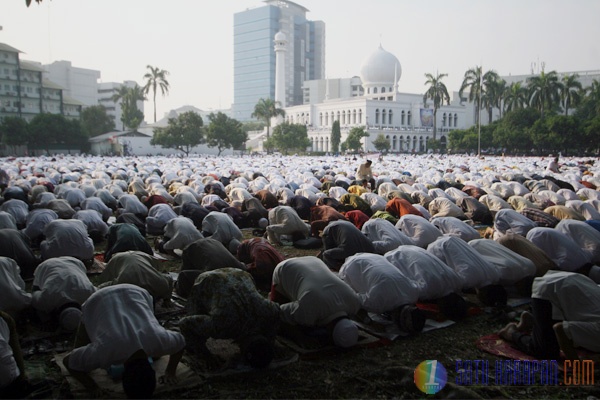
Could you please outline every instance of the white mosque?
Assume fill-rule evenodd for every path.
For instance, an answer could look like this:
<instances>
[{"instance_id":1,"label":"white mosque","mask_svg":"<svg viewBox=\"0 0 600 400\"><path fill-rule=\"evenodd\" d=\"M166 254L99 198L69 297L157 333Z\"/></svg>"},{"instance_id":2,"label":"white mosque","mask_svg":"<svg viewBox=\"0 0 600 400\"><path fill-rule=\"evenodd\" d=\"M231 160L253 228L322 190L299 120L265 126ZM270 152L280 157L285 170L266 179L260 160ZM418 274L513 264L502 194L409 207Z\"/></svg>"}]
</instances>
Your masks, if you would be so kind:
<instances>
[{"instance_id":1,"label":"white mosque","mask_svg":"<svg viewBox=\"0 0 600 400\"><path fill-rule=\"evenodd\" d=\"M377 151L372 143L381 133L390 141L390 151L396 153L410 153L427 151L429 140L433 138L433 105L431 101L423 104L423 94L399 93L399 83L402 71L399 60L380 46L366 59L361 68L359 77L305 81L303 86L304 96L304 105L285 107L282 92L285 77L281 64L285 63L286 49L286 35L279 31L275 36L276 66L276 75L275 100L280 102L286 113L285 120L291 123L305 124L312 144L309 150L315 152L331 152L330 138L334 121L339 121L341 129L341 142L343 142L352 128L362 126L369 133L369 137L363 138L363 151L368 152ZM444 146L447 141L447 134L454 129L464 129L473 124L473 110L461 102L458 96L455 92L450 105L445 105L437 110L437 138Z\"/></svg>"}]
</instances>

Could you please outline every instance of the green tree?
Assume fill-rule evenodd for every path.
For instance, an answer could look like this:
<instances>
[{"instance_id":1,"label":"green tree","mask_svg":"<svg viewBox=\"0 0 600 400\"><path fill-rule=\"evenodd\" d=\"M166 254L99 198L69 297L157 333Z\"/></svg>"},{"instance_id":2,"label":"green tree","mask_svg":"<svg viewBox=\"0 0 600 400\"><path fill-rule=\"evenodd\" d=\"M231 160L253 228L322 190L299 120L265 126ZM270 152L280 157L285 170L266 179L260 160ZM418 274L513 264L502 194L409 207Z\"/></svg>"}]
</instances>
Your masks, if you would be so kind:
<instances>
[{"instance_id":1,"label":"green tree","mask_svg":"<svg viewBox=\"0 0 600 400\"><path fill-rule=\"evenodd\" d=\"M583 125L584 138L583 143L585 143L584 147L587 152L591 152L594 154L598 154L600 151L600 115L597 115L596 117L586 120L582 123Z\"/></svg>"},{"instance_id":2,"label":"green tree","mask_svg":"<svg viewBox=\"0 0 600 400\"><path fill-rule=\"evenodd\" d=\"M59 114L42 113L36 115L29 124L29 133L28 148L33 149L41 149L45 150L48 156L50 153L50 146L60 142L64 143L66 139L66 133L71 131L68 121L63 115Z\"/></svg>"},{"instance_id":3,"label":"green tree","mask_svg":"<svg viewBox=\"0 0 600 400\"><path fill-rule=\"evenodd\" d=\"M553 109L559 105L561 84L556 71L552 71L547 74L543 69L539 75L528 78L527 82L530 95L530 105L540 111L542 119L544 117L544 113L549 110Z\"/></svg>"},{"instance_id":4,"label":"green tree","mask_svg":"<svg viewBox=\"0 0 600 400\"><path fill-rule=\"evenodd\" d=\"M156 115L156 99L157 89L159 89L163 97L169 93L170 85L166 78L169 74L169 72L165 70L154 67L150 65L147 65L148 72L143 77L146 81L143 90L144 95L147 95L152 89L153 96L154 118L154 123L157 120Z\"/></svg>"},{"instance_id":5,"label":"green tree","mask_svg":"<svg viewBox=\"0 0 600 400\"><path fill-rule=\"evenodd\" d=\"M151 145L158 145L164 148L170 148L180 150L188 156L193 147L205 143L203 123L202 117L193 111L189 111L180 115L176 118L169 119L167 127L155 129L153 137L150 142Z\"/></svg>"},{"instance_id":6,"label":"green tree","mask_svg":"<svg viewBox=\"0 0 600 400\"><path fill-rule=\"evenodd\" d=\"M13 117L9 116L2 119L0 125L0 135L2 143L8 146L13 146L13 152L16 153L16 147L19 146L28 144L29 127L26 121L19 117Z\"/></svg>"},{"instance_id":7,"label":"green tree","mask_svg":"<svg viewBox=\"0 0 600 400\"><path fill-rule=\"evenodd\" d=\"M562 77L562 84L560 88L560 96L565 115L568 115L569 108L573 107L577 107L580 103L582 99L582 94L583 90L581 82L579 82L579 74L572 74L570 75L566 75Z\"/></svg>"},{"instance_id":8,"label":"green tree","mask_svg":"<svg viewBox=\"0 0 600 400\"><path fill-rule=\"evenodd\" d=\"M585 143L582 143L583 136L580 124L578 119L572 116L558 115L554 115L548 117L544 122L547 127L548 135L547 141L554 144L555 148L551 150L556 152L561 151L566 155L571 153L571 149L577 152L584 148Z\"/></svg>"},{"instance_id":9,"label":"green tree","mask_svg":"<svg viewBox=\"0 0 600 400\"><path fill-rule=\"evenodd\" d=\"M264 122L260 121L244 121L246 122L242 122L242 129L247 133L251 131L261 131L263 130L265 126Z\"/></svg>"},{"instance_id":10,"label":"green tree","mask_svg":"<svg viewBox=\"0 0 600 400\"><path fill-rule=\"evenodd\" d=\"M372 143L377 150L381 152L388 152L391 147L391 145L389 141L383 134L379 134L375 140Z\"/></svg>"},{"instance_id":11,"label":"green tree","mask_svg":"<svg viewBox=\"0 0 600 400\"><path fill-rule=\"evenodd\" d=\"M123 129L128 128L132 130L136 130L144 119L143 112L138 108L137 101L145 101L146 98L143 92L143 88L136 84L134 87L128 87L124 85L120 86L117 92L111 97L112 101L121 103L121 108L122 112L121 121L123 125Z\"/></svg>"},{"instance_id":12,"label":"green tree","mask_svg":"<svg viewBox=\"0 0 600 400\"><path fill-rule=\"evenodd\" d=\"M111 117L107 114L105 106L100 105L84 108L81 114L82 131L89 137L93 137L115 130L114 122Z\"/></svg>"},{"instance_id":13,"label":"green tree","mask_svg":"<svg viewBox=\"0 0 600 400\"><path fill-rule=\"evenodd\" d=\"M330 137L331 145L331 149L334 154L340 153L339 152L339 147L341 139L341 133L340 124L338 120L335 120L332 126L331 139Z\"/></svg>"},{"instance_id":14,"label":"green tree","mask_svg":"<svg viewBox=\"0 0 600 400\"><path fill-rule=\"evenodd\" d=\"M276 102L269 98L265 99L261 98L255 106L254 111L251 115L253 117L264 122L267 129L266 139L268 140L269 138L271 123L271 119L278 116L285 116L285 110L279 107L281 103Z\"/></svg>"},{"instance_id":15,"label":"green tree","mask_svg":"<svg viewBox=\"0 0 600 400\"><path fill-rule=\"evenodd\" d=\"M426 107L427 105L427 99L431 99L433 102L433 113L434 117L433 124L434 122L433 131L433 140L436 140L437 122L437 111L445 102L449 105L450 97L446 85L442 81L443 78L447 76L447 74L442 74L436 73L435 77L432 73L425 73L426 80L425 85L429 85L428 89L423 96L423 102Z\"/></svg>"},{"instance_id":16,"label":"green tree","mask_svg":"<svg viewBox=\"0 0 600 400\"><path fill-rule=\"evenodd\" d=\"M504 106L505 112L509 112L526 107L528 103L528 93L527 88L524 87L521 82L513 82L508 88L505 95L504 100Z\"/></svg>"},{"instance_id":17,"label":"green tree","mask_svg":"<svg viewBox=\"0 0 600 400\"><path fill-rule=\"evenodd\" d=\"M246 141L248 140L248 135L244 131L240 122L230 117L221 112L216 113L218 114L212 113L208 116L210 122L206 129L206 140L209 147L217 147L219 157L223 150L228 148L237 149L241 149Z\"/></svg>"},{"instance_id":18,"label":"green tree","mask_svg":"<svg viewBox=\"0 0 600 400\"><path fill-rule=\"evenodd\" d=\"M274 127L273 134L269 143L270 147L268 148L276 148L284 154L287 155L289 151L294 151L305 152L307 147L311 145L311 143L307 133L307 127L302 124L293 124L286 122L284 122Z\"/></svg>"},{"instance_id":19,"label":"green tree","mask_svg":"<svg viewBox=\"0 0 600 400\"><path fill-rule=\"evenodd\" d=\"M363 127L353 127L350 131L346 139L343 144L343 150L350 150L356 152L358 152L362 147L361 139L364 137L369 137L369 133L365 131Z\"/></svg>"},{"instance_id":20,"label":"green tree","mask_svg":"<svg viewBox=\"0 0 600 400\"><path fill-rule=\"evenodd\" d=\"M474 103L475 107L475 125L479 124L481 102L482 100L482 66L477 66L466 71L464 76L463 81L459 90L459 97L462 98L463 94L466 90L470 93L469 94L468 100Z\"/></svg>"},{"instance_id":21,"label":"green tree","mask_svg":"<svg viewBox=\"0 0 600 400\"><path fill-rule=\"evenodd\" d=\"M521 152L527 154L533 146L533 142L530 135L530 129L533 125L540 117L540 112L532 108L522 108L507 112L503 118L497 124L493 134L493 145L497 148L505 149L509 153Z\"/></svg>"}]
</instances>

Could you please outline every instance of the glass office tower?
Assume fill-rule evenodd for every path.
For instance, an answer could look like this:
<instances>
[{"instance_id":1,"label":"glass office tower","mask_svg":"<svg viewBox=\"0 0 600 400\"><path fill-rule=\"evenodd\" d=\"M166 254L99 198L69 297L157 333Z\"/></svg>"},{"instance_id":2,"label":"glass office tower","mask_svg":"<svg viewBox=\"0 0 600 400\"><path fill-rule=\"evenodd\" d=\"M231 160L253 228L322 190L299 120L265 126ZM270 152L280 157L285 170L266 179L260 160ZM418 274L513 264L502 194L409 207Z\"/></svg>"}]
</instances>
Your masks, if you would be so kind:
<instances>
[{"instance_id":1,"label":"glass office tower","mask_svg":"<svg viewBox=\"0 0 600 400\"><path fill-rule=\"evenodd\" d=\"M286 87L285 91L286 106L301 105L303 100L302 87L304 80L323 79L325 72L325 24L320 21L307 21L306 16L307 9L291 1L279 0L266 0L266 5L234 14L234 93L233 118L242 121L252 120L251 115L257 102L262 98L275 98L275 56L273 39L278 31L282 31L287 37L286 67L285 77Z\"/></svg>"}]
</instances>

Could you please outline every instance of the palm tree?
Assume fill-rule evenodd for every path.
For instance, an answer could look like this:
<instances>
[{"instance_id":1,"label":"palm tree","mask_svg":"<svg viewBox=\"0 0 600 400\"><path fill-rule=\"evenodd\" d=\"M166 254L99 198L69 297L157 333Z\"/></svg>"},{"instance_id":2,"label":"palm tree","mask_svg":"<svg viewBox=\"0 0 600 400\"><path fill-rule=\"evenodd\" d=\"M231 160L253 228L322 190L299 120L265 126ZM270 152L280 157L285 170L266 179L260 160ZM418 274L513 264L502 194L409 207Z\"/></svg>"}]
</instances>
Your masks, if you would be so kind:
<instances>
[{"instance_id":1,"label":"palm tree","mask_svg":"<svg viewBox=\"0 0 600 400\"><path fill-rule=\"evenodd\" d=\"M565 115L568 115L568 111L571 106L577 106L582 99L582 84L578 81L579 75L577 74L573 74L571 75L566 75L562 77L562 85L560 93L561 100L565 111Z\"/></svg>"},{"instance_id":2,"label":"palm tree","mask_svg":"<svg viewBox=\"0 0 600 400\"><path fill-rule=\"evenodd\" d=\"M427 80L424 85L429 85L429 87L422 98L425 106L428 98L433 100L434 117L433 122L433 140L436 141L436 133L437 123L436 118L437 110L446 102L448 105L450 99L446 85L442 81L443 78L447 76L447 74L442 74L436 73L436 76L430 73L426 73L425 76Z\"/></svg>"},{"instance_id":3,"label":"palm tree","mask_svg":"<svg viewBox=\"0 0 600 400\"><path fill-rule=\"evenodd\" d=\"M482 104L482 108L486 109L488 113L488 123L492 123L492 116L493 108L499 108L501 100L502 89L500 83L501 80L498 74L494 71L490 70L483 75L482 80L482 86L483 84L481 99Z\"/></svg>"},{"instance_id":4,"label":"palm tree","mask_svg":"<svg viewBox=\"0 0 600 400\"><path fill-rule=\"evenodd\" d=\"M122 115L123 129L124 130L126 126L135 130L143 120L143 115L137 106L137 102L146 100L143 90L139 85L136 84L132 87L128 87L124 85L121 85L115 94L110 98L115 102L120 102ZM124 119L130 122L126 123L123 119Z\"/></svg>"},{"instance_id":5,"label":"palm tree","mask_svg":"<svg viewBox=\"0 0 600 400\"><path fill-rule=\"evenodd\" d=\"M543 69L540 74L541 75L530 77L527 81L530 94L530 102L531 106L536 108L540 111L542 119L544 115L544 110L554 108L560 101L560 91L561 85L556 71L552 71L546 74Z\"/></svg>"},{"instance_id":6,"label":"palm tree","mask_svg":"<svg viewBox=\"0 0 600 400\"><path fill-rule=\"evenodd\" d=\"M285 116L285 110L279 107L280 103L268 98L267 99L261 98L255 106L254 111L251 115L254 118L264 121L267 128L266 140L270 139L269 138L269 132L271 124L271 118L279 116Z\"/></svg>"},{"instance_id":7,"label":"palm tree","mask_svg":"<svg viewBox=\"0 0 600 400\"><path fill-rule=\"evenodd\" d=\"M596 79L595 78L592 82L590 87L586 88L587 97L596 104L596 113L600 114L600 80Z\"/></svg>"},{"instance_id":8,"label":"palm tree","mask_svg":"<svg viewBox=\"0 0 600 400\"><path fill-rule=\"evenodd\" d=\"M499 78L499 79L495 80L491 88L492 93L491 97L494 101L493 102L493 106L499 110L499 117L502 118L504 110L504 102L505 96L508 90L507 82L503 79Z\"/></svg>"},{"instance_id":9,"label":"palm tree","mask_svg":"<svg viewBox=\"0 0 600 400\"><path fill-rule=\"evenodd\" d=\"M169 74L169 72L150 65L147 65L148 72L143 77L146 81L143 91L146 96L151 88L153 93L154 113L154 122L156 122L156 100L157 88L160 89L161 93L163 97L168 94L170 88L169 83L166 78Z\"/></svg>"},{"instance_id":10,"label":"palm tree","mask_svg":"<svg viewBox=\"0 0 600 400\"><path fill-rule=\"evenodd\" d=\"M479 115L482 97L482 66L475 66L475 67L465 72L464 78L459 91L459 97L461 98L465 90L469 90L469 101L474 102L476 110L475 117L476 118L475 125L478 125L479 121Z\"/></svg>"},{"instance_id":11,"label":"palm tree","mask_svg":"<svg viewBox=\"0 0 600 400\"><path fill-rule=\"evenodd\" d=\"M528 93L527 89L523 86L521 82L513 82L508 88L505 95L504 102L505 110L506 112L511 111L527 107Z\"/></svg>"}]
</instances>

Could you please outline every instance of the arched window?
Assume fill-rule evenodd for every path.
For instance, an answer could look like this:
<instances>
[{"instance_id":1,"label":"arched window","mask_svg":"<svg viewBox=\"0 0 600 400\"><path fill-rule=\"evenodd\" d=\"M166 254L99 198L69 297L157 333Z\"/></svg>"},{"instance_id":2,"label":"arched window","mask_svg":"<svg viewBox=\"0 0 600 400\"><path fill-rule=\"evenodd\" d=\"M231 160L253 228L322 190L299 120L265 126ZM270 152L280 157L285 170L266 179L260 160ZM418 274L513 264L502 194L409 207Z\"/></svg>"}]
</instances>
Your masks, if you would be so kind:
<instances>
[{"instance_id":1,"label":"arched window","mask_svg":"<svg viewBox=\"0 0 600 400\"><path fill-rule=\"evenodd\" d=\"M337 116L336 120L339 121L340 121L340 111L337 111Z\"/></svg>"},{"instance_id":2,"label":"arched window","mask_svg":"<svg viewBox=\"0 0 600 400\"><path fill-rule=\"evenodd\" d=\"M354 108L352 118L352 124L356 124L356 111Z\"/></svg>"},{"instance_id":3,"label":"arched window","mask_svg":"<svg viewBox=\"0 0 600 400\"><path fill-rule=\"evenodd\" d=\"M379 109L376 109L375 114L375 124L379 124L379 121L380 113Z\"/></svg>"},{"instance_id":4,"label":"arched window","mask_svg":"<svg viewBox=\"0 0 600 400\"><path fill-rule=\"evenodd\" d=\"M412 116L411 111L408 111L407 114L407 125L409 126L413 125L411 124Z\"/></svg>"},{"instance_id":5,"label":"arched window","mask_svg":"<svg viewBox=\"0 0 600 400\"><path fill-rule=\"evenodd\" d=\"M425 145L423 137L420 137L419 142L419 151L424 152L422 151L426 151L425 150L424 144Z\"/></svg>"},{"instance_id":6,"label":"arched window","mask_svg":"<svg viewBox=\"0 0 600 400\"><path fill-rule=\"evenodd\" d=\"M373 91L374 94L378 93L377 92L377 88L374 88Z\"/></svg>"},{"instance_id":7,"label":"arched window","mask_svg":"<svg viewBox=\"0 0 600 400\"><path fill-rule=\"evenodd\" d=\"M321 113L323 112L319 113L319 125L322 126L323 124L323 113Z\"/></svg>"},{"instance_id":8,"label":"arched window","mask_svg":"<svg viewBox=\"0 0 600 400\"><path fill-rule=\"evenodd\" d=\"M405 112L404 109L401 113L401 125L405 125Z\"/></svg>"},{"instance_id":9,"label":"arched window","mask_svg":"<svg viewBox=\"0 0 600 400\"><path fill-rule=\"evenodd\" d=\"M417 136L414 136L413 139L412 149L415 150L417 149Z\"/></svg>"},{"instance_id":10,"label":"arched window","mask_svg":"<svg viewBox=\"0 0 600 400\"><path fill-rule=\"evenodd\" d=\"M447 126L446 125L446 113L443 113L442 124L443 127Z\"/></svg>"},{"instance_id":11,"label":"arched window","mask_svg":"<svg viewBox=\"0 0 600 400\"><path fill-rule=\"evenodd\" d=\"M359 109L358 114L358 124L362 124L362 109Z\"/></svg>"},{"instance_id":12,"label":"arched window","mask_svg":"<svg viewBox=\"0 0 600 400\"><path fill-rule=\"evenodd\" d=\"M392 150L395 151L397 150L397 137L395 134L392 139Z\"/></svg>"},{"instance_id":13,"label":"arched window","mask_svg":"<svg viewBox=\"0 0 600 400\"><path fill-rule=\"evenodd\" d=\"M390 108L388 115L388 121L389 125L393 125L392 111Z\"/></svg>"},{"instance_id":14,"label":"arched window","mask_svg":"<svg viewBox=\"0 0 600 400\"><path fill-rule=\"evenodd\" d=\"M454 117L454 127L457 127L457 115L455 112Z\"/></svg>"},{"instance_id":15,"label":"arched window","mask_svg":"<svg viewBox=\"0 0 600 400\"><path fill-rule=\"evenodd\" d=\"M326 137L325 140L325 147L324 151L327 152L329 151L329 137Z\"/></svg>"},{"instance_id":16,"label":"arched window","mask_svg":"<svg viewBox=\"0 0 600 400\"><path fill-rule=\"evenodd\" d=\"M386 92L386 88L384 87L381 88L381 93L385 93Z\"/></svg>"},{"instance_id":17,"label":"arched window","mask_svg":"<svg viewBox=\"0 0 600 400\"><path fill-rule=\"evenodd\" d=\"M382 110L382 125L385 125L386 121L386 110L384 110L386 109Z\"/></svg>"}]
</instances>

